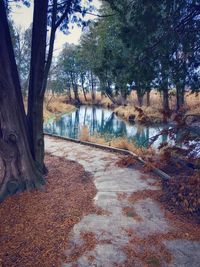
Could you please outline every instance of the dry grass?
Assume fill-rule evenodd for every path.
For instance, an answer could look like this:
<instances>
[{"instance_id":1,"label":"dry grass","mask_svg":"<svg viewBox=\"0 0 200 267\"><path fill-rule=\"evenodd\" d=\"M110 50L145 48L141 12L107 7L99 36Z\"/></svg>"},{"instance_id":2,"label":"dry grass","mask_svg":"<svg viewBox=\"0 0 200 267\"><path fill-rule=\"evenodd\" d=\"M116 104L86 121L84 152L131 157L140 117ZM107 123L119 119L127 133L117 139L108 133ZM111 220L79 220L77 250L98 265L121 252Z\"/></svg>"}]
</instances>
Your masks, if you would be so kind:
<instances>
[{"instance_id":1,"label":"dry grass","mask_svg":"<svg viewBox=\"0 0 200 267\"><path fill-rule=\"evenodd\" d=\"M188 108L187 114L200 114L200 92L199 94L195 94L187 93L185 98L186 100L186 104L187 110Z\"/></svg>"},{"instance_id":2,"label":"dry grass","mask_svg":"<svg viewBox=\"0 0 200 267\"><path fill-rule=\"evenodd\" d=\"M87 126L83 126L81 129L80 134L80 140L83 141L90 141L90 139L89 130Z\"/></svg>"},{"instance_id":3,"label":"dry grass","mask_svg":"<svg viewBox=\"0 0 200 267\"><path fill-rule=\"evenodd\" d=\"M79 93L79 97L81 102L81 104L88 105L96 105L101 106L107 108L112 108L113 106L113 104L109 98L105 96L102 96L100 92L96 92L96 97L94 101L92 101L92 97L90 93L88 93L86 94L87 102L85 99L83 93Z\"/></svg>"},{"instance_id":4,"label":"dry grass","mask_svg":"<svg viewBox=\"0 0 200 267\"><path fill-rule=\"evenodd\" d=\"M102 136L98 135L97 133L92 136L90 136L88 127L87 126L83 126L80 132L80 140L99 144L109 146L116 148L127 150L132 152L144 158L144 156L148 159L154 156L155 156L155 150L152 148L143 148L139 147L132 142L129 142L129 140L125 138L120 137L116 138L111 139L113 140L108 141Z\"/></svg>"},{"instance_id":5,"label":"dry grass","mask_svg":"<svg viewBox=\"0 0 200 267\"><path fill-rule=\"evenodd\" d=\"M45 97L43 114L44 118L45 121L52 117L52 115L58 114L69 113L75 110L76 109L75 106L74 106L70 104L66 104L66 98L64 95L56 96L52 96L47 94Z\"/></svg>"},{"instance_id":6,"label":"dry grass","mask_svg":"<svg viewBox=\"0 0 200 267\"><path fill-rule=\"evenodd\" d=\"M144 98L142 109L144 113L144 121L151 123L162 123L163 121L162 106L162 98L161 94L153 90L150 95L150 102L151 104L148 108L146 105L146 95ZM143 122L140 117L139 114L135 108L136 107L138 106L138 102L136 92L132 92L130 96L128 98L128 105L126 106L120 106L114 109L114 112L119 116L128 121L134 120L134 121L139 123ZM200 114L200 93L193 94L189 93L185 93L185 110L187 110L187 114ZM174 110L176 109L176 98L173 91L170 94L169 104L171 109Z\"/></svg>"},{"instance_id":7,"label":"dry grass","mask_svg":"<svg viewBox=\"0 0 200 267\"><path fill-rule=\"evenodd\" d=\"M150 123L162 123L163 121L163 115L160 110L162 110L154 107L149 107L143 106L142 109L144 113L144 116L141 121L141 118L138 112L135 108L134 106L129 105L127 106L120 106L116 108L115 108L114 112L119 116L128 121L134 121L138 123L143 123L143 120Z\"/></svg>"},{"instance_id":8,"label":"dry grass","mask_svg":"<svg viewBox=\"0 0 200 267\"><path fill-rule=\"evenodd\" d=\"M69 113L75 110L77 108L73 105L69 104L66 103L66 96L64 95L58 95L52 96L52 94L46 93L44 101L43 113L43 117L44 121L46 121L48 120L56 114L58 115L62 115L64 113ZM24 104L26 112L27 112L27 98L24 98Z\"/></svg>"},{"instance_id":9,"label":"dry grass","mask_svg":"<svg viewBox=\"0 0 200 267\"><path fill-rule=\"evenodd\" d=\"M162 97L161 93L157 92L156 90L152 90L150 94L150 105L148 108L146 104L147 102L146 98L148 97L146 95L144 96L142 109L144 113L144 117L141 121L138 111L134 108L139 106L137 96L135 90L131 93L127 100L127 106L121 105L117 107L111 101L108 97L102 96L100 92L96 92L96 97L95 101L92 101L91 93L86 93L87 101L86 101L82 92L79 92L79 96L81 104L88 105L92 105L101 106L107 108L112 108L117 115L128 121L134 121L138 123L143 123L143 121L151 123L163 123L162 102ZM70 112L75 109L73 105L67 104L67 99L66 95L55 96L53 99L51 95L46 94L45 103L44 114L44 118L47 119L53 115L50 113L59 113ZM193 94L189 93L185 93L185 109L187 110L187 114L200 114L200 93ZM175 90L171 90L168 95L170 95L169 100L170 109L175 110L176 108L176 101ZM49 98L51 100L49 103Z\"/></svg>"}]
</instances>

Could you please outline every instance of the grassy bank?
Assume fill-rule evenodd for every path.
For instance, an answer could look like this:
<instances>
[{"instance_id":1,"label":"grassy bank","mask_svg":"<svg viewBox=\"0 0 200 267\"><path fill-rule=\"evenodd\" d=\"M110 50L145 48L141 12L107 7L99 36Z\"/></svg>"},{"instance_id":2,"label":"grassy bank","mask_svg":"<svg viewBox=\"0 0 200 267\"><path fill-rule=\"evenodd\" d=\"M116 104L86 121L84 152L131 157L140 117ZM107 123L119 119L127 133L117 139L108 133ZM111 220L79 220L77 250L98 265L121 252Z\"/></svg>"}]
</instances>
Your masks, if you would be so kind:
<instances>
[{"instance_id":1,"label":"grassy bank","mask_svg":"<svg viewBox=\"0 0 200 267\"><path fill-rule=\"evenodd\" d=\"M66 97L61 95L60 96L56 96L46 95L44 103L44 107L43 112L44 121L46 121L52 117L57 115L58 116L59 116L65 113L69 113L75 110L76 108L74 105L66 103Z\"/></svg>"},{"instance_id":2,"label":"grassy bank","mask_svg":"<svg viewBox=\"0 0 200 267\"><path fill-rule=\"evenodd\" d=\"M73 105L68 103L66 103L66 97L63 95L58 95L52 96L52 94L46 94L45 96L43 108L43 119L44 121L48 121L51 118L58 117L62 115L62 114L69 113L75 110L77 108ZM25 110L27 111L27 99L25 96L24 101Z\"/></svg>"},{"instance_id":3,"label":"grassy bank","mask_svg":"<svg viewBox=\"0 0 200 267\"><path fill-rule=\"evenodd\" d=\"M158 92L153 90L150 94L150 106L147 106L147 96L144 96L143 103L141 109L142 110L138 109L139 105L137 97L136 92L133 91L128 97L125 105L119 104L123 102L120 98L117 98L115 105L108 97L100 95L102 94L97 91L95 100L93 101L90 92L86 96L87 100L85 100L83 93L79 93L80 103L83 105L89 105L100 106L106 108L113 109L116 114L122 118L128 121L134 121L138 123L149 123L151 124L156 123L158 124L163 122L164 117L163 113L162 100L162 95ZM191 114L196 116L200 114L200 94L192 94L187 92L185 95L185 104L183 108L187 115ZM176 110L176 97L174 91L170 91L169 105L171 110ZM66 97L61 97L61 98L66 98L66 102L69 103ZM171 119L169 117L169 122Z\"/></svg>"},{"instance_id":4,"label":"grassy bank","mask_svg":"<svg viewBox=\"0 0 200 267\"><path fill-rule=\"evenodd\" d=\"M149 106L146 105L146 98L145 96L143 105L140 110L136 107L138 107L137 97L135 92L132 93L128 99L127 104L126 106L119 106L114 109L114 112L119 116L128 121L134 120L135 122L140 123L162 123L164 118L163 114L162 101L162 97L158 92L154 91L152 91L150 95L150 101L151 105ZM196 94L186 93L185 98L185 105L183 108L187 115L192 114L190 115L195 115L195 116L200 114L200 94ZM171 95L169 101L171 111L176 109L176 99L174 95ZM169 118L169 121L173 119L174 118Z\"/></svg>"},{"instance_id":5,"label":"grassy bank","mask_svg":"<svg viewBox=\"0 0 200 267\"><path fill-rule=\"evenodd\" d=\"M80 133L80 140L99 144L109 146L116 148L127 150L132 152L138 155L138 156L142 156L146 155L148 159L149 155L150 156L156 155L156 151L154 149L150 148L147 149L147 148L138 147L135 143L129 141L127 138L123 137L114 138L108 141L102 136L98 134L97 133L91 136L90 136L88 127L87 126L83 126Z\"/></svg>"}]
</instances>

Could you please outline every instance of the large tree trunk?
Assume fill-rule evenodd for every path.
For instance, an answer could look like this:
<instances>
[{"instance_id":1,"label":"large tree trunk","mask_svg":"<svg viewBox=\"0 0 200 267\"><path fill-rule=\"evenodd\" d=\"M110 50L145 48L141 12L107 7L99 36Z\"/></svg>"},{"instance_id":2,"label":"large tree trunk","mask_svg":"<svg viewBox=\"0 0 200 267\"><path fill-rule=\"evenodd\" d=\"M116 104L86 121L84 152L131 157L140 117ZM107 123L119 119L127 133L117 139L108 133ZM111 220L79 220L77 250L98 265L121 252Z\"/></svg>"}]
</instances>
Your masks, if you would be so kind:
<instances>
[{"instance_id":1,"label":"large tree trunk","mask_svg":"<svg viewBox=\"0 0 200 267\"><path fill-rule=\"evenodd\" d=\"M29 89L28 102L28 122L31 135L31 150L34 160L36 161L42 172L46 172L46 169L44 165L44 148L43 125L43 111L44 89L45 66L46 48L46 41L47 19L47 14L48 0L39 1L35 0L34 3L33 28L32 33L32 47L30 73Z\"/></svg>"},{"instance_id":2,"label":"large tree trunk","mask_svg":"<svg viewBox=\"0 0 200 267\"><path fill-rule=\"evenodd\" d=\"M9 30L4 2L0 0L0 34L1 38L0 47L0 154L4 167L4 174L3 178L0 182L0 200L2 200L8 195L25 190L26 189L40 187L44 182L43 177L36 167L30 151L28 133L28 128L26 122L26 118L23 103L19 78L18 74Z\"/></svg>"}]
</instances>

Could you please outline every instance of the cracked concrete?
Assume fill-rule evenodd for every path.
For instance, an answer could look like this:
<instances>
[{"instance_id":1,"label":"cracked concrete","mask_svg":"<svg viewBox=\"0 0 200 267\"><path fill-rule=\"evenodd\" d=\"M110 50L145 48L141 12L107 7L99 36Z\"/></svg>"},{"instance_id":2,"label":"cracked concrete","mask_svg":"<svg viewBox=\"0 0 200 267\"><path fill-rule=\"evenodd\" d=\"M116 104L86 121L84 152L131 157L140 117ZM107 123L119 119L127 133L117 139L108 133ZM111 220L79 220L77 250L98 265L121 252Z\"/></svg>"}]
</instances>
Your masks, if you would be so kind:
<instances>
[{"instance_id":1,"label":"cracked concrete","mask_svg":"<svg viewBox=\"0 0 200 267\"><path fill-rule=\"evenodd\" d=\"M137 201L132 207L142 220L126 216L123 212L123 208L132 205L128 200L128 196L135 192L147 189L154 190L158 190L158 187L150 185L152 178L147 176L145 180L141 178L141 173L137 170L117 167L116 163L119 159L120 155L106 151L50 137L45 137L45 146L47 152L56 156L63 156L70 160L74 160L81 164L87 171L93 174L95 185L97 189L97 194L94 200L96 205L106 211L104 215L90 214L84 217L79 223L75 225L70 235L70 244L66 251L66 255L73 255L74 248L82 245L84 241L81 236L81 232L93 232L98 242L94 250L87 252L80 256L76 262L63 263L63 267L68 267L77 266L84 267L89 266L106 267L110 267L118 265L123 266L127 258L122 248L129 242L129 236L127 230L133 230L139 237L144 238L157 233L167 233L172 227L169 222L165 219L163 212L155 201L149 198ZM190 267L196 267L200 266L200 242L189 242L186 240L172 240L164 243L167 248L173 251L174 260L170 267L176 266L185 267L189 266L187 262L190 262ZM143 266L140 261L136 259L133 266ZM125 193L127 196L119 200L118 193ZM163 262L161 266L170 266Z\"/></svg>"}]
</instances>

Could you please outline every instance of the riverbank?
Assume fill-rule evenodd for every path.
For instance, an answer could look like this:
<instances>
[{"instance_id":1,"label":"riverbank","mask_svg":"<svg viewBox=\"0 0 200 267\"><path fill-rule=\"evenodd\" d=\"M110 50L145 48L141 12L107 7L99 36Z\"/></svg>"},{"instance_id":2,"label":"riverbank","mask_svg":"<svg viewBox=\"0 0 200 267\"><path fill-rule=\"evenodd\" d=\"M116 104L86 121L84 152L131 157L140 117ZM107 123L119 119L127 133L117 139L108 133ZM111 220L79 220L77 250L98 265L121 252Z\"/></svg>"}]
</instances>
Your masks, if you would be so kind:
<instances>
[{"instance_id":1,"label":"riverbank","mask_svg":"<svg viewBox=\"0 0 200 267\"><path fill-rule=\"evenodd\" d=\"M118 116L125 120L142 124L159 124L167 121L169 122L173 121L173 112L170 114L165 114L162 109L162 97L157 91L152 91L150 95L150 106L146 106L146 96L144 97L144 101L142 107L139 107L137 97L135 92L132 92L130 96L128 96L127 100L125 105L120 105L121 100L119 100L114 104L108 97L104 96L97 92L95 100L92 100L91 95L89 92L86 96L87 100L84 98L83 94L80 93L79 97L80 99L79 105L84 105L100 107L110 109ZM61 113L70 112L74 110L76 105L74 101L69 101L65 95L56 95L53 97L47 94L45 101L44 114L45 121L51 117L51 113ZM200 115L200 94L185 93L185 105L182 110L189 119L191 121L199 121ZM175 110L176 102L175 96L171 95L169 100L170 108L171 110Z\"/></svg>"},{"instance_id":2,"label":"riverbank","mask_svg":"<svg viewBox=\"0 0 200 267\"><path fill-rule=\"evenodd\" d=\"M44 121L48 121L49 119L53 117L54 118L59 117L63 114L73 112L76 108L74 105L66 103L66 98L63 96L62 95L58 96L47 95L45 98L44 104L43 115Z\"/></svg>"}]
</instances>

